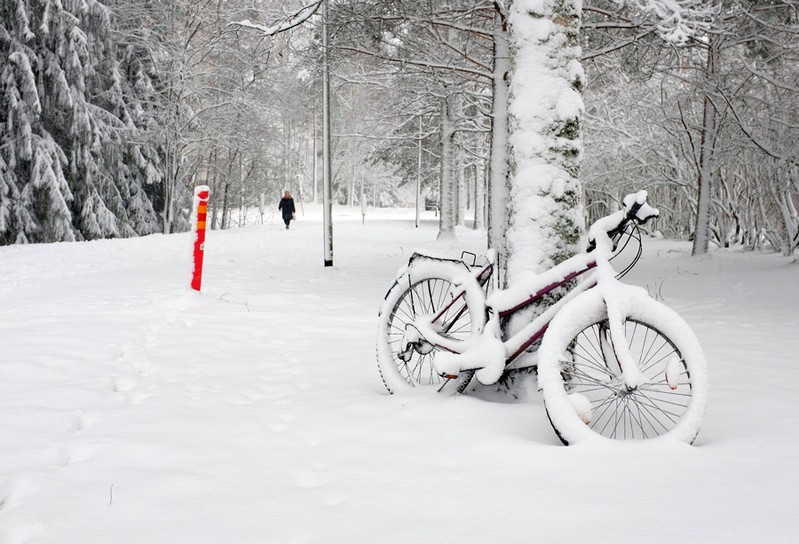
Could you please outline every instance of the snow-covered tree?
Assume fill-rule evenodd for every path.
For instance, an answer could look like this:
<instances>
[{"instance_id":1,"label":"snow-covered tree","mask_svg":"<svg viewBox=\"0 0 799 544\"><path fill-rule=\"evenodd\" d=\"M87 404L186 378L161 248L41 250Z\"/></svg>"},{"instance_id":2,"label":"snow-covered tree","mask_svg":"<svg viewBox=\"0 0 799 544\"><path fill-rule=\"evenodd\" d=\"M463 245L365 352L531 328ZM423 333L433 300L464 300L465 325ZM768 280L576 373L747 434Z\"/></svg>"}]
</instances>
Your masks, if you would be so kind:
<instances>
[{"instance_id":1,"label":"snow-covered tree","mask_svg":"<svg viewBox=\"0 0 799 544\"><path fill-rule=\"evenodd\" d=\"M346 55L357 55L357 59L369 58L385 67L369 80L360 77L367 84L398 88L404 101L397 110L394 125L402 128L422 114L437 120L439 136L433 145L426 144L425 157L434 157L439 161L437 186L440 205L439 226L440 236L452 237L457 223L465 217L465 197L458 187L463 165L470 161L487 162L489 150L484 144L490 134L490 114L492 71L492 36L495 8L489 4L470 4L455 0L421 4L403 0L379 1L341 1L337 14L339 23L344 31L337 33L338 43L335 47ZM416 142L418 138L416 131L400 129L383 143L386 149L405 150L405 164L417 164ZM477 149L472 143L481 138L483 144ZM386 151L385 155L397 157L399 153ZM408 140L401 141L399 135L404 135Z\"/></svg>"},{"instance_id":2,"label":"snow-covered tree","mask_svg":"<svg viewBox=\"0 0 799 544\"><path fill-rule=\"evenodd\" d=\"M0 53L10 61L0 66L0 123L2 127L0 153L3 157L4 208L9 219L0 223L0 239L4 243L22 242L67 241L152 232L152 211L141 188L144 179L157 169L157 161L128 144L137 131L131 110L136 108L136 96L125 72L124 60L111 29L114 23L112 14L105 5L95 0L13 0L0 6ZM129 210L139 217L131 224Z\"/></svg>"},{"instance_id":3,"label":"snow-covered tree","mask_svg":"<svg viewBox=\"0 0 799 544\"><path fill-rule=\"evenodd\" d=\"M511 58L509 96L509 223L506 235L507 279L511 282L525 271L538 272L569 257L582 231L581 187L578 180L582 150L580 134L583 105L581 94L584 74L580 63L581 50L579 40L580 2L572 0L515 0L510 4L508 17Z\"/></svg>"},{"instance_id":4,"label":"snow-covered tree","mask_svg":"<svg viewBox=\"0 0 799 544\"><path fill-rule=\"evenodd\" d=\"M694 236L694 255L706 252L711 244L743 243L754 248L747 240L760 240L785 252L788 233L795 230L791 218L798 189L791 183L796 143L798 74L794 60L799 41L795 3L780 0L754 1L727 0L703 5L693 3L694 11L688 15L699 20L691 31L694 35L679 47L664 47L651 11L611 13L608 9L588 8L586 26L588 85L588 174L584 177L591 213L601 208L593 198L605 199L597 190L617 200L622 186L632 183L647 188L664 213L658 227L671 236Z\"/></svg>"}]
</instances>

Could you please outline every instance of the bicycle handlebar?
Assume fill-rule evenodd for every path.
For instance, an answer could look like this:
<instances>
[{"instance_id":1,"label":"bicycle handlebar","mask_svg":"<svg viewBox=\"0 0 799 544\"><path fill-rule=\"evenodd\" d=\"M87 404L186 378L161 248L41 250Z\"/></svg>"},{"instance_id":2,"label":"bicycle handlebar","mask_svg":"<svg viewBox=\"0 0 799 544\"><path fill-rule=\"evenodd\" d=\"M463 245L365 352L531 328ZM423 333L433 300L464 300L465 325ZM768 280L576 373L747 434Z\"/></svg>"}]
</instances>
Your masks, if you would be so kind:
<instances>
[{"instance_id":1,"label":"bicycle handlebar","mask_svg":"<svg viewBox=\"0 0 799 544\"><path fill-rule=\"evenodd\" d=\"M631 222L640 225L644 224L648 221L659 216L659 211L651 206L646 202L647 192L643 190L637 193L629 194L623 198L623 205L624 209L601 219L594 223L589 231L589 243L587 248L587 252L593 251L596 247L596 235L603 231L613 243L613 248L615 249L616 238L624 231ZM613 225L610 229L608 224Z\"/></svg>"},{"instance_id":2,"label":"bicycle handlebar","mask_svg":"<svg viewBox=\"0 0 799 544\"><path fill-rule=\"evenodd\" d=\"M647 192L643 190L637 193L624 196L623 203L626 213L626 220L633 221L640 225L645 223L649 220L659 216L659 211L651 206L646 202Z\"/></svg>"}]
</instances>

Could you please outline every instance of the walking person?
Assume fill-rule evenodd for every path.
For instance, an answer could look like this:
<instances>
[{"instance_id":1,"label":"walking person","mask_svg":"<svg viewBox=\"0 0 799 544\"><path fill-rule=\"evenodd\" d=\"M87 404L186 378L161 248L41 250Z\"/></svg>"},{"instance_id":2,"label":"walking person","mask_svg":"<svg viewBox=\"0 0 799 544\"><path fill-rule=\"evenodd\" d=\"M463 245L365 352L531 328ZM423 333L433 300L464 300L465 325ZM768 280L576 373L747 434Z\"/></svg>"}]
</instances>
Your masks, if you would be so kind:
<instances>
[{"instance_id":1,"label":"walking person","mask_svg":"<svg viewBox=\"0 0 799 544\"><path fill-rule=\"evenodd\" d=\"M278 208L282 213L283 222L284 221L286 230L288 230L290 225L290 221L294 218L295 210L295 206L294 201L289 191L285 191L284 195L279 202Z\"/></svg>"}]
</instances>

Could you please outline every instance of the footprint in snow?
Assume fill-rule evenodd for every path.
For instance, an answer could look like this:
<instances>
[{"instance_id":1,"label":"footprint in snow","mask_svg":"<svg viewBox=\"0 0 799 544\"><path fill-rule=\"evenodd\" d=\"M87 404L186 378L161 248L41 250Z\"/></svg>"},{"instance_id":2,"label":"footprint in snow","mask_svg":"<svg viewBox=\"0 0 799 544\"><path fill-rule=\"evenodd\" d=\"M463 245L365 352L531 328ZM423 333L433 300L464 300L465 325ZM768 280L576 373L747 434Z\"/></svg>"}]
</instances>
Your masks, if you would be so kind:
<instances>
[{"instance_id":1,"label":"footprint in snow","mask_svg":"<svg viewBox=\"0 0 799 544\"><path fill-rule=\"evenodd\" d=\"M82 410L73 415L68 426L69 432L77 433L84 430L99 419L97 416L88 414Z\"/></svg>"},{"instance_id":2,"label":"footprint in snow","mask_svg":"<svg viewBox=\"0 0 799 544\"><path fill-rule=\"evenodd\" d=\"M100 446L96 444L74 444L62 448L60 454L64 462L57 464L64 465L86 461L87 461L93 458Z\"/></svg>"}]
</instances>

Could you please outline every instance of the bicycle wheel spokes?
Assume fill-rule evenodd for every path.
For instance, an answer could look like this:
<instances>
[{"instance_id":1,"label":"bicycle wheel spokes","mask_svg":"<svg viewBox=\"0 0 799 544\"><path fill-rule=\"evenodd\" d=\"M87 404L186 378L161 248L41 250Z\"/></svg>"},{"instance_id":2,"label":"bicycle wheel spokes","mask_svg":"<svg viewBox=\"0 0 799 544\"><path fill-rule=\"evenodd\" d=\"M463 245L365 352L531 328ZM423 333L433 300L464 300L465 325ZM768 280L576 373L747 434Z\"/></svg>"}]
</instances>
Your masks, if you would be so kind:
<instances>
[{"instance_id":1,"label":"bicycle wheel spokes","mask_svg":"<svg viewBox=\"0 0 799 544\"><path fill-rule=\"evenodd\" d=\"M646 383L640 387L631 391L626 388L623 380L610 371L602 353L601 340L606 331L605 323L596 323L579 333L569 347L570 360L563 366L564 383L568 394L579 394L587 398L592 410L589 426L598 434L615 439L645 439L661 435L673 428L687 410L691 395L690 378L677 348L660 332L644 323L629 319L624 326L630 354L646 378ZM676 389L670 386L666 378L666 364L675 357L681 361L681 369Z\"/></svg>"},{"instance_id":2,"label":"bicycle wheel spokes","mask_svg":"<svg viewBox=\"0 0 799 544\"><path fill-rule=\"evenodd\" d=\"M688 325L672 310L638 291L629 290L630 303L620 317L624 320L619 329L619 341L609 346L607 303L599 292L588 291L564 307L553 319L539 349L538 372L539 382L549 419L559 438L566 444L574 444L602 437L609 439L658 439L669 437L691 444L697 436L706 404L708 384L705 359L696 337ZM617 348L627 349L623 356L625 363L637 366L636 380L625 380L617 355L622 356Z\"/></svg>"},{"instance_id":3,"label":"bicycle wheel spokes","mask_svg":"<svg viewBox=\"0 0 799 544\"><path fill-rule=\"evenodd\" d=\"M461 341L465 340L473 334L473 326L469 310L464 299L452 301L450 294L451 282L441 278L426 278L410 286L398 300L388 321L387 336L388 345L398 372L407 383L413 386L432 386L440 390L453 380L436 374L434 363L437 349L429 343L425 350L418 346L411 352L408 360L400 356L403 340L407 327L412 327L420 317L430 317L440 314L440 318L432 323L438 334L449 339Z\"/></svg>"}]
</instances>

